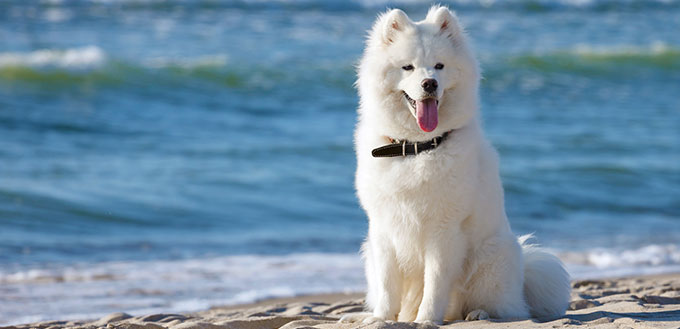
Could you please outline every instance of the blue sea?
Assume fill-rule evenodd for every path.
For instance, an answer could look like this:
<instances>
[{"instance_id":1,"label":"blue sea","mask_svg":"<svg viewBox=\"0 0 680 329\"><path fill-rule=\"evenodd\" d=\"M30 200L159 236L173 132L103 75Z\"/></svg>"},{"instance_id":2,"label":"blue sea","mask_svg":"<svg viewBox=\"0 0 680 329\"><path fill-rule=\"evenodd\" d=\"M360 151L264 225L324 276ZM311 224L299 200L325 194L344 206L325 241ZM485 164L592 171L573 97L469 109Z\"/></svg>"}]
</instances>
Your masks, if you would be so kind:
<instances>
[{"instance_id":1,"label":"blue sea","mask_svg":"<svg viewBox=\"0 0 680 329\"><path fill-rule=\"evenodd\" d=\"M355 163L352 138L358 99L353 84L366 33L379 11L398 6L418 20L425 16L429 1L252 0L129 0L33 1L9 0L0 2L0 325L57 319L87 319L122 310L133 314L191 311L271 297L328 292L358 292L366 287L358 250L367 228L367 218L358 205L353 186ZM484 72L481 87L483 121L488 136L499 151L508 215L516 234L536 233L537 241L560 256L575 279L680 271L680 1L604 0L443 1L457 11L473 42Z\"/></svg>"}]
</instances>

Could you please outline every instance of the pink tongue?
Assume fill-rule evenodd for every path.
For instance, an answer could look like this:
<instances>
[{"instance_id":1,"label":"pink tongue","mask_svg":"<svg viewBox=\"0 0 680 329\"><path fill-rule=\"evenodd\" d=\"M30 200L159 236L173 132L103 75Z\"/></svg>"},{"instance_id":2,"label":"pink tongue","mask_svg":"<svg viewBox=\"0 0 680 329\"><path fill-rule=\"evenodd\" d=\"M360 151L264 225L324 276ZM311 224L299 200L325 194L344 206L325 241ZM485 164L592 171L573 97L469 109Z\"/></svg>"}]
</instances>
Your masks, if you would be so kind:
<instances>
[{"instance_id":1,"label":"pink tongue","mask_svg":"<svg viewBox=\"0 0 680 329\"><path fill-rule=\"evenodd\" d=\"M435 99L430 98L423 100L418 100L416 103L416 114L418 123L421 129L426 132L430 132L434 130L437 126L438 122L438 112L437 103Z\"/></svg>"}]
</instances>

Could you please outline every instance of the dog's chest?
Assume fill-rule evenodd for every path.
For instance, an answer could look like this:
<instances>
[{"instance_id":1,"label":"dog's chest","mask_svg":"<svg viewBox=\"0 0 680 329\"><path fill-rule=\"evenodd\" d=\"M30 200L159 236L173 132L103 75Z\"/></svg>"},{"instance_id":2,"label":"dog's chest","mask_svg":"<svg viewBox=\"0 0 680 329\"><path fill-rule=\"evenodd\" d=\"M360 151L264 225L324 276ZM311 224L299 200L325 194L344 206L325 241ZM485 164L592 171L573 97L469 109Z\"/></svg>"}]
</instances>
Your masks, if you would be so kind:
<instances>
[{"instance_id":1,"label":"dog's chest","mask_svg":"<svg viewBox=\"0 0 680 329\"><path fill-rule=\"evenodd\" d=\"M394 249L395 255L400 268L405 275L416 275L422 272L426 250L430 247L434 240L443 238L442 233L443 226L449 225L452 223L441 217L434 217L430 215L414 209L404 210L401 214L394 213L388 221L387 225L383 225L384 232L389 238Z\"/></svg>"},{"instance_id":2,"label":"dog's chest","mask_svg":"<svg viewBox=\"0 0 680 329\"><path fill-rule=\"evenodd\" d=\"M391 194L408 200L425 204L430 204L440 199L443 194L451 195L466 188L471 168L471 159L452 147L442 148L424 154L390 159L371 167L370 179L385 193Z\"/></svg>"},{"instance_id":3,"label":"dog's chest","mask_svg":"<svg viewBox=\"0 0 680 329\"><path fill-rule=\"evenodd\" d=\"M431 153L408 157L391 159L368 166L360 166L360 173L357 178L357 187L362 203L368 212L372 227L391 239L401 266L405 273L419 270L427 240L440 236L442 227L450 225L457 221L462 221L469 213L474 197L474 187L476 175L474 161L474 152L461 152L452 147L438 149Z\"/></svg>"}]
</instances>

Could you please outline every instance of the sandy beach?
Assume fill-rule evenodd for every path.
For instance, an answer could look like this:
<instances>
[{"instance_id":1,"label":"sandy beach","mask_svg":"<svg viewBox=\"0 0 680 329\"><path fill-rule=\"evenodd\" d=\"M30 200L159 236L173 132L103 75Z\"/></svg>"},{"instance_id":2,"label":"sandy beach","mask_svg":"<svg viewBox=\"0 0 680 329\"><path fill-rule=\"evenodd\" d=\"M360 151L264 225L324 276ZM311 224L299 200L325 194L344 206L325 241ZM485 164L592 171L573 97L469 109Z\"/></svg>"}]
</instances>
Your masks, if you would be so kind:
<instances>
[{"instance_id":1,"label":"sandy beach","mask_svg":"<svg viewBox=\"0 0 680 329\"><path fill-rule=\"evenodd\" d=\"M114 313L100 319L85 321L52 321L4 327L0 329L83 329L87 328L128 329L263 329L267 328L304 329L318 328L331 329L360 328L387 328L400 329L433 327L411 323L400 323L392 322L367 324L355 323L338 323L339 318L344 314L363 311L363 296L359 294L327 294L266 300L258 303L213 308L196 313L176 314L152 314L134 317L124 313ZM442 328L546 328L569 327L596 328L680 328L680 274L615 279L574 281L570 308L565 317L557 319L535 319L508 321L492 320L446 323Z\"/></svg>"}]
</instances>

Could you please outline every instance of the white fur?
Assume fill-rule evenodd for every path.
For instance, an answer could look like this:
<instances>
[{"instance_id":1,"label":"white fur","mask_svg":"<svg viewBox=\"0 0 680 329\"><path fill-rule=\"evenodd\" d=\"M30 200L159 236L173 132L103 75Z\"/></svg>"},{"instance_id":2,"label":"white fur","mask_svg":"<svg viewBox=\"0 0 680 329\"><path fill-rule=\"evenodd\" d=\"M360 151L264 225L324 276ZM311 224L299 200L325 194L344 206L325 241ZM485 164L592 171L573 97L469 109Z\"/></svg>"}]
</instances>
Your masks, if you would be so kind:
<instances>
[{"instance_id":1,"label":"white fur","mask_svg":"<svg viewBox=\"0 0 680 329\"><path fill-rule=\"evenodd\" d=\"M478 66L455 14L444 7L431 7L425 20L413 23L402 10L394 9L380 16L371 31L359 69L358 87L360 95L359 119L355 134L357 158L356 186L359 199L369 218L368 237L363 246L368 286L367 303L372 313L366 321L392 320L440 323L445 320L496 318L556 317L564 314L570 297L569 278L558 259L531 245L521 244L511 231L505 212L503 191L498 172L498 156L483 134L478 117ZM433 132L425 132L418 127L414 110L406 102L403 91L415 98L425 97L419 82L426 78L437 79L439 86L436 95L439 102L439 124ZM388 143L388 138L425 141L450 130L455 130L437 149L414 156L387 158L372 158L371 149ZM415 67L411 72L401 68L409 63ZM445 65L440 71L433 68L437 62Z\"/></svg>"}]
</instances>

